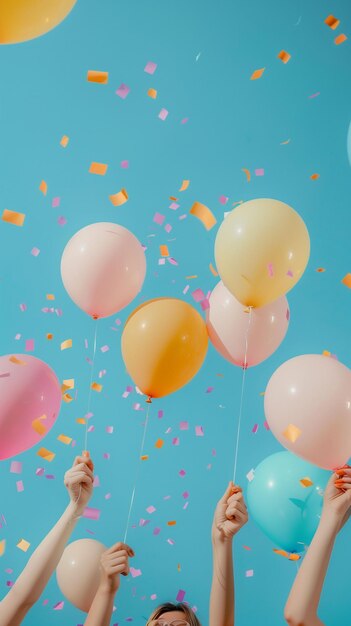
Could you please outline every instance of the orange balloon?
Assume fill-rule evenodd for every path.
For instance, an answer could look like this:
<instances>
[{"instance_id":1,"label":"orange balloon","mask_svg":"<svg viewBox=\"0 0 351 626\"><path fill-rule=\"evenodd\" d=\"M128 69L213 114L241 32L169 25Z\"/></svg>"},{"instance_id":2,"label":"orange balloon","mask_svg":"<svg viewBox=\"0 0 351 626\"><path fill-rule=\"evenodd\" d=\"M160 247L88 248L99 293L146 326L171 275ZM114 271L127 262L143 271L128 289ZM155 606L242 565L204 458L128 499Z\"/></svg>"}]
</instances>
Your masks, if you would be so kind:
<instances>
[{"instance_id":1,"label":"orange balloon","mask_svg":"<svg viewBox=\"0 0 351 626\"><path fill-rule=\"evenodd\" d=\"M192 306L181 300L170 298L159 298L145 303L137 308L127 320L121 339L122 354L127 370L135 383L143 393L153 398L162 397L176 391L188 383L196 374L202 365L207 352L208 342L208 337L205 323L201 316Z\"/></svg>"},{"instance_id":2,"label":"orange balloon","mask_svg":"<svg viewBox=\"0 0 351 626\"><path fill-rule=\"evenodd\" d=\"M77 0L0 0L0 44L5 44L18 43L36 38L46 33L54 28L63 21L75 5Z\"/></svg>"}]
</instances>

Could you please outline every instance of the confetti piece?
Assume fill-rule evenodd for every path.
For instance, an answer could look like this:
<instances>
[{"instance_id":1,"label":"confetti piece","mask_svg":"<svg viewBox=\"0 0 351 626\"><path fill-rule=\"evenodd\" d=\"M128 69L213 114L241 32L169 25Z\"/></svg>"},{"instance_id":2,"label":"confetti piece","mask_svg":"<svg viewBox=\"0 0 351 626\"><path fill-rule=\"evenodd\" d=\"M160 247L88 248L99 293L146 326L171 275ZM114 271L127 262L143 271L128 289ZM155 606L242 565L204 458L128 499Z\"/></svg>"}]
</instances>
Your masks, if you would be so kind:
<instances>
[{"instance_id":1,"label":"confetti piece","mask_svg":"<svg viewBox=\"0 0 351 626\"><path fill-rule=\"evenodd\" d=\"M88 519L95 520L99 520L101 512L99 509L89 507L85 507L82 516Z\"/></svg>"},{"instance_id":2,"label":"confetti piece","mask_svg":"<svg viewBox=\"0 0 351 626\"><path fill-rule=\"evenodd\" d=\"M175 202L172 202L169 207L172 210L176 210L178 209L180 205Z\"/></svg>"},{"instance_id":3,"label":"confetti piece","mask_svg":"<svg viewBox=\"0 0 351 626\"><path fill-rule=\"evenodd\" d=\"M182 184L179 190L181 192L187 190L190 184L190 180L183 180Z\"/></svg>"},{"instance_id":4,"label":"confetti piece","mask_svg":"<svg viewBox=\"0 0 351 626\"><path fill-rule=\"evenodd\" d=\"M254 570L248 570L245 572L245 576L248 577L253 577L254 573Z\"/></svg>"},{"instance_id":5,"label":"confetti piece","mask_svg":"<svg viewBox=\"0 0 351 626\"><path fill-rule=\"evenodd\" d=\"M40 253L40 249L36 247L33 247L31 251L31 255L35 257L37 257Z\"/></svg>"},{"instance_id":6,"label":"confetti piece","mask_svg":"<svg viewBox=\"0 0 351 626\"><path fill-rule=\"evenodd\" d=\"M257 423L253 426L252 431L252 433L256 434L258 430L259 426Z\"/></svg>"},{"instance_id":7,"label":"confetti piece","mask_svg":"<svg viewBox=\"0 0 351 626\"><path fill-rule=\"evenodd\" d=\"M254 470L252 469L247 473L246 477L249 482L251 482L254 478Z\"/></svg>"},{"instance_id":8,"label":"confetti piece","mask_svg":"<svg viewBox=\"0 0 351 626\"><path fill-rule=\"evenodd\" d=\"M313 485L313 481L308 477L307 477L300 479L300 482L303 487L308 488L306 487L311 487Z\"/></svg>"},{"instance_id":9,"label":"confetti piece","mask_svg":"<svg viewBox=\"0 0 351 626\"><path fill-rule=\"evenodd\" d=\"M68 436L66 436L62 434L60 434L57 438L57 440L67 445L70 445L71 441L72 443L72 438Z\"/></svg>"},{"instance_id":10,"label":"confetti piece","mask_svg":"<svg viewBox=\"0 0 351 626\"><path fill-rule=\"evenodd\" d=\"M321 273L325 272L326 271L325 268L320 267L316 269L316 272Z\"/></svg>"},{"instance_id":11,"label":"confetti piece","mask_svg":"<svg viewBox=\"0 0 351 626\"><path fill-rule=\"evenodd\" d=\"M312 180L316 180L321 176L317 173L312 174L310 177Z\"/></svg>"},{"instance_id":12,"label":"confetti piece","mask_svg":"<svg viewBox=\"0 0 351 626\"><path fill-rule=\"evenodd\" d=\"M4 555L6 547L6 540L4 539L5 540L0 540L0 557Z\"/></svg>"},{"instance_id":13,"label":"confetti piece","mask_svg":"<svg viewBox=\"0 0 351 626\"><path fill-rule=\"evenodd\" d=\"M60 145L64 148L66 148L69 142L69 137L65 135L63 135L60 141Z\"/></svg>"},{"instance_id":14,"label":"confetti piece","mask_svg":"<svg viewBox=\"0 0 351 626\"><path fill-rule=\"evenodd\" d=\"M63 401L67 403L71 402L73 399L73 397L69 394L68 393L64 393L62 397Z\"/></svg>"},{"instance_id":15,"label":"confetti piece","mask_svg":"<svg viewBox=\"0 0 351 626\"><path fill-rule=\"evenodd\" d=\"M158 116L162 121L165 121L169 113L167 109L163 108L162 108Z\"/></svg>"},{"instance_id":16,"label":"confetti piece","mask_svg":"<svg viewBox=\"0 0 351 626\"><path fill-rule=\"evenodd\" d=\"M97 392L101 392L103 388L103 386L101 384L94 382L91 385L91 389Z\"/></svg>"},{"instance_id":17,"label":"confetti piece","mask_svg":"<svg viewBox=\"0 0 351 626\"><path fill-rule=\"evenodd\" d=\"M25 361L21 360L14 356L11 356L9 359L9 361L17 365L19 365L24 366L28 364Z\"/></svg>"},{"instance_id":18,"label":"confetti piece","mask_svg":"<svg viewBox=\"0 0 351 626\"><path fill-rule=\"evenodd\" d=\"M282 433L284 437L288 440L293 443L295 443L302 433L302 432L299 428L292 424L289 424L286 430Z\"/></svg>"},{"instance_id":19,"label":"confetti piece","mask_svg":"<svg viewBox=\"0 0 351 626\"><path fill-rule=\"evenodd\" d=\"M157 439L156 443L155 444L155 448L159 449L163 447L164 443L164 440L161 439Z\"/></svg>"},{"instance_id":20,"label":"confetti piece","mask_svg":"<svg viewBox=\"0 0 351 626\"><path fill-rule=\"evenodd\" d=\"M166 232L169 233L171 232L172 228L173 227L169 224L166 224L165 227L164 226Z\"/></svg>"},{"instance_id":21,"label":"confetti piece","mask_svg":"<svg viewBox=\"0 0 351 626\"><path fill-rule=\"evenodd\" d=\"M326 350L324 350L322 354L324 356L330 357L331 356L331 352Z\"/></svg>"},{"instance_id":22,"label":"confetti piece","mask_svg":"<svg viewBox=\"0 0 351 626\"><path fill-rule=\"evenodd\" d=\"M151 61L148 61L144 69L144 72L149 73L147 74L153 75L157 68L157 64Z\"/></svg>"},{"instance_id":23,"label":"confetti piece","mask_svg":"<svg viewBox=\"0 0 351 626\"><path fill-rule=\"evenodd\" d=\"M130 573L133 579L134 578L142 575L142 571L139 569L135 569L137 568L130 567Z\"/></svg>"},{"instance_id":24,"label":"confetti piece","mask_svg":"<svg viewBox=\"0 0 351 626\"><path fill-rule=\"evenodd\" d=\"M165 220L165 215L160 214L160 213L157 212L154 214L153 221L154 222L159 225L163 225L163 224Z\"/></svg>"},{"instance_id":25,"label":"confetti piece","mask_svg":"<svg viewBox=\"0 0 351 626\"><path fill-rule=\"evenodd\" d=\"M341 282L346 286L349 288L351 288L351 273L349 273L345 275Z\"/></svg>"},{"instance_id":26,"label":"confetti piece","mask_svg":"<svg viewBox=\"0 0 351 626\"><path fill-rule=\"evenodd\" d=\"M111 202L114 206L120 206L127 202L129 197L127 192L125 189L121 189L120 191L113 195L110 195L109 198Z\"/></svg>"},{"instance_id":27,"label":"confetti piece","mask_svg":"<svg viewBox=\"0 0 351 626\"><path fill-rule=\"evenodd\" d=\"M180 589L177 594L176 598L176 602L183 602L184 599L187 592L181 589Z\"/></svg>"},{"instance_id":28,"label":"confetti piece","mask_svg":"<svg viewBox=\"0 0 351 626\"><path fill-rule=\"evenodd\" d=\"M262 69L255 70L252 75L251 74L250 80L256 80L262 77L263 73L265 70L265 68L260 68Z\"/></svg>"},{"instance_id":29,"label":"confetti piece","mask_svg":"<svg viewBox=\"0 0 351 626\"><path fill-rule=\"evenodd\" d=\"M196 426L195 429L196 436L202 436L200 437L204 436L204 434L203 427L201 426Z\"/></svg>"},{"instance_id":30,"label":"confetti piece","mask_svg":"<svg viewBox=\"0 0 351 626\"><path fill-rule=\"evenodd\" d=\"M180 476L183 477L186 475L186 471L184 470L180 470L179 473Z\"/></svg>"},{"instance_id":31,"label":"confetti piece","mask_svg":"<svg viewBox=\"0 0 351 626\"><path fill-rule=\"evenodd\" d=\"M67 339L61 343L61 351L67 349L71 348L72 346L72 339Z\"/></svg>"},{"instance_id":32,"label":"confetti piece","mask_svg":"<svg viewBox=\"0 0 351 626\"><path fill-rule=\"evenodd\" d=\"M280 145L286 145L290 143L291 139L288 139L288 140L281 142Z\"/></svg>"},{"instance_id":33,"label":"confetti piece","mask_svg":"<svg viewBox=\"0 0 351 626\"><path fill-rule=\"evenodd\" d=\"M289 59L290 61L291 56L289 53L283 50L281 50L277 56L284 64L288 63Z\"/></svg>"},{"instance_id":34,"label":"confetti piece","mask_svg":"<svg viewBox=\"0 0 351 626\"><path fill-rule=\"evenodd\" d=\"M34 351L34 339L29 339L25 341L25 350L26 352L30 352Z\"/></svg>"},{"instance_id":35,"label":"confetti piece","mask_svg":"<svg viewBox=\"0 0 351 626\"><path fill-rule=\"evenodd\" d=\"M251 176L250 171L246 168L242 168L242 171L246 174L247 180L247 182L250 182L251 178Z\"/></svg>"},{"instance_id":36,"label":"confetti piece","mask_svg":"<svg viewBox=\"0 0 351 626\"><path fill-rule=\"evenodd\" d=\"M105 175L108 167L108 165L106 164L96 162L92 162L89 169L89 173L90 173L103 176Z\"/></svg>"},{"instance_id":37,"label":"confetti piece","mask_svg":"<svg viewBox=\"0 0 351 626\"><path fill-rule=\"evenodd\" d=\"M47 184L43 179L40 184L39 189L43 194L44 195L48 194L47 193L48 188Z\"/></svg>"},{"instance_id":38,"label":"confetti piece","mask_svg":"<svg viewBox=\"0 0 351 626\"><path fill-rule=\"evenodd\" d=\"M67 222L66 218L64 216L60 216L57 221L57 222L60 226L64 226Z\"/></svg>"},{"instance_id":39,"label":"confetti piece","mask_svg":"<svg viewBox=\"0 0 351 626\"><path fill-rule=\"evenodd\" d=\"M212 264L213 263L210 263L209 268L211 272L213 275L213 276L217 277L218 275L218 273Z\"/></svg>"},{"instance_id":40,"label":"confetti piece","mask_svg":"<svg viewBox=\"0 0 351 626\"><path fill-rule=\"evenodd\" d=\"M347 40L347 36L344 34L339 34L334 40L335 45L339 45L343 43L343 42Z\"/></svg>"},{"instance_id":41,"label":"confetti piece","mask_svg":"<svg viewBox=\"0 0 351 626\"><path fill-rule=\"evenodd\" d=\"M23 226L25 219L25 214L5 209L3 212L2 216L2 220L13 225L19 226Z\"/></svg>"},{"instance_id":42,"label":"confetti piece","mask_svg":"<svg viewBox=\"0 0 351 626\"><path fill-rule=\"evenodd\" d=\"M54 605L53 610L62 610L64 607L64 601L62 601L58 602L58 603Z\"/></svg>"},{"instance_id":43,"label":"confetti piece","mask_svg":"<svg viewBox=\"0 0 351 626\"><path fill-rule=\"evenodd\" d=\"M45 435L47 431L47 429L43 423L40 421L47 419L47 415L41 415L43 416L39 417L32 421L31 426L35 432L41 436Z\"/></svg>"},{"instance_id":44,"label":"confetti piece","mask_svg":"<svg viewBox=\"0 0 351 626\"><path fill-rule=\"evenodd\" d=\"M211 230L217 221L211 210L203 204L199 202L195 202L190 210L190 214L191 214L198 218L203 224L207 230Z\"/></svg>"},{"instance_id":45,"label":"confetti piece","mask_svg":"<svg viewBox=\"0 0 351 626\"><path fill-rule=\"evenodd\" d=\"M258 176L264 176L264 169L262 168L258 168L260 169L255 169L255 175Z\"/></svg>"},{"instance_id":46,"label":"confetti piece","mask_svg":"<svg viewBox=\"0 0 351 626\"><path fill-rule=\"evenodd\" d=\"M24 487L23 482L21 479L20 481L16 481L16 489L18 493L19 491L19 493L24 491Z\"/></svg>"},{"instance_id":47,"label":"confetti piece","mask_svg":"<svg viewBox=\"0 0 351 626\"><path fill-rule=\"evenodd\" d=\"M27 552L30 546L30 543L24 539L22 539L17 543L17 547L24 552Z\"/></svg>"},{"instance_id":48,"label":"confetti piece","mask_svg":"<svg viewBox=\"0 0 351 626\"><path fill-rule=\"evenodd\" d=\"M125 99L128 95L130 91L130 89L126 84L122 83L115 93L122 99Z\"/></svg>"},{"instance_id":49,"label":"confetti piece","mask_svg":"<svg viewBox=\"0 0 351 626\"><path fill-rule=\"evenodd\" d=\"M27 310L27 305L23 303L22 302L19 306L20 310L23 312Z\"/></svg>"},{"instance_id":50,"label":"confetti piece","mask_svg":"<svg viewBox=\"0 0 351 626\"><path fill-rule=\"evenodd\" d=\"M89 82L93 82L103 84L107 84L108 82L108 72L104 71L97 71L89 70L87 74L87 81Z\"/></svg>"},{"instance_id":51,"label":"confetti piece","mask_svg":"<svg viewBox=\"0 0 351 626\"><path fill-rule=\"evenodd\" d=\"M52 452L45 448L41 448L37 451L37 455L46 460L49 462L53 461L54 457L55 459L56 454Z\"/></svg>"},{"instance_id":52,"label":"confetti piece","mask_svg":"<svg viewBox=\"0 0 351 626\"><path fill-rule=\"evenodd\" d=\"M223 195L222 194L219 198L219 202L223 205L227 204L227 203L229 199L230 198Z\"/></svg>"},{"instance_id":53,"label":"confetti piece","mask_svg":"<svg viewBox=\"0 0 351 626\"><path fill-rule=\"evenodd\" d=\"M22 470L22 462L18 461L12 461L10 467L10 473L12 473L21 474Z\"/></svg>"},{"instance_id":54,"label":"confetti piece","mask_svg":"<svg viewBox=\"0 0 351 626\"><path fill-rule=\"evenodd\" d=\"M148 458L148 455L143 455L139 458L143 461L148 460L149 456Z\"/></svg>"},{"instance_id":55,"label":"confetti piece","mask_svg":"<svg viewBox=\"0 0 351 626\"><path fill-rule=\"evenodd\" d=\"M129 166L129 161L127 160L122 160L120 164L121 168L127 169Z\"/></svg>"},{"instance_id":56,"label":"confetti piece","mask_svg":"<svg viewBox=\"0 0 351 626\"><path fill-rule=\"evenodd\" d=\"M334 30L339 26L340 22L340 20L336 18L332 15L330 15L325 19L324 23L330 27L330 28Z\"/></svg>"},{"instance_id":57,"label":"confetti piece","mask_svg":"<svg viewBox=\"0 0 351 626\"><path fill-rule=\"evenodd\" d=\"M157 90L153 89L155 88L150 88L149 90L148 88L147 94L150 98L155 99L157 98Z\"/></svg>"},{"instance_id":58,"label":"confetti piece","mask_svg":"<svg viewBox=\"0 0 351 626\"><path fill-rule=\"evenodd\" d=\"M180 430L188 430L189 428L189 423L186 421L181 421L180 424Z\"/></svg>"},{"instance_id":59,"label":"confetti piece","mask_svg":"<svg viewBox=\"0 0 351 626\"><path fill-rule=\"evenodd\" d=\"M168 246L166 245L160 245L160 253L162 257L169 257L169 253Z\"/></svg>"}]
</instances>

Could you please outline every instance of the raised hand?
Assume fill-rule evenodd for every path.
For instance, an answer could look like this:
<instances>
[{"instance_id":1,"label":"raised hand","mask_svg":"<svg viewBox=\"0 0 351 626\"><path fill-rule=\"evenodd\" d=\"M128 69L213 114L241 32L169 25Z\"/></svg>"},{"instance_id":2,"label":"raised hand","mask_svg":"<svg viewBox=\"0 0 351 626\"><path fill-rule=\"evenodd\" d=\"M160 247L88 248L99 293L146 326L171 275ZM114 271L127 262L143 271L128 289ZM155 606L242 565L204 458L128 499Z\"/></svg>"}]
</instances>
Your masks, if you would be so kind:
<instances>
[{"instance_id":1,"label":"raised hand","mask_svg":"<svg viewBox=\"0 0 351 626\"><path fill-rule=\"evenodd\" d=\"M94 466L92 461L89 456L77 456L74 461L73 465L65 474L64 479L64 483L69 493L72 505L74 505L78 513L82 512L88 503L92 495L93 490L94 474L93 475Z\"/></svg>"},{"instance_id":2,"label":"raised hand","mask_svg":"<svg viewBox=\"0 0 351 626\"><path fill-rule=\"evenodd\" d=\"M107 591L116 593L120 585L120 575L127 576L129 573L129 557L134 557L134 552L130 546L121 542L117 542L102 554L101 561L101 586Z\"/></svg>"},{"instance_id":3,"label":"raised hand","mask_svg":"<svg viewBox=\"0 0 351 626\"><path fill-rule=\"evenodd\" d=\"M232 539L235 534L247 523L248 519L247 509L244 500L241 488L230 482L225 493L218 503L215 511L212 530L212 534L213 538Z\"/></svg>"}]
</instances>

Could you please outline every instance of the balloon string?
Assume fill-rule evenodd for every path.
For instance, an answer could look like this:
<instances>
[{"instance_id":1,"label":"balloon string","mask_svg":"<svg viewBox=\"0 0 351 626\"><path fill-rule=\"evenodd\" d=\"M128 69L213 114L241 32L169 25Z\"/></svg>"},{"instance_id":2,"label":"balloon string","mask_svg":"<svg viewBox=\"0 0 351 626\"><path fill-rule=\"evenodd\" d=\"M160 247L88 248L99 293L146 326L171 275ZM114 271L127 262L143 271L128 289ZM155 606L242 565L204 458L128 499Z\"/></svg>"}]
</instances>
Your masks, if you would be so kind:
<instances>
[{"instance_id":1,"label":"balloon string","mask_svg":"<svg viewBox=\"0 0 351 626\"><path fill-rule=\"evenodd\" d=\"M238 422L236 441L235 455L234 462L233 478L233 482L235 485L237 466L238 453L240 436L243 404L245 384L247 365L248 342L248 338L251 321L252 313L252 308L250 305L249 310L249 318L246 332L245 341L245 352L243 370L240 402Z\"/></svg>"},{"instance_id":2,"label":"balloon string","mask_svg":"<svg viewBox=\"0 0 351 626\"><path fill-rule=\"evenodd\" d=\"M151 403L148 404L144 426L142 439L140 449L138 462L137 466L136 475L131 497L124 536L123 543L126 543L128 532L131 515L135 497L136 492L136 488L140 472L140 467L141 465L144 448L149 418L149 414Z\"/></svg>"},{"instance_id":3,"label":"balloon string","mask_svg":"<svg viewBox=\"0 0 351 626\"><path fill-rule=\"evenodd\" d=\"M92 387L94 371L95 358L96 354L97 339L98 319L96 319L95 322L94 343L93 344L93 356L91 366L91 372L89 390L88 399L87 412L85 420L86 424L85 432L84 447L84 451L88 450L87 449L88 429L88 419L87 415L90 413L91 399Z\"/></svg>"}]
</instances>

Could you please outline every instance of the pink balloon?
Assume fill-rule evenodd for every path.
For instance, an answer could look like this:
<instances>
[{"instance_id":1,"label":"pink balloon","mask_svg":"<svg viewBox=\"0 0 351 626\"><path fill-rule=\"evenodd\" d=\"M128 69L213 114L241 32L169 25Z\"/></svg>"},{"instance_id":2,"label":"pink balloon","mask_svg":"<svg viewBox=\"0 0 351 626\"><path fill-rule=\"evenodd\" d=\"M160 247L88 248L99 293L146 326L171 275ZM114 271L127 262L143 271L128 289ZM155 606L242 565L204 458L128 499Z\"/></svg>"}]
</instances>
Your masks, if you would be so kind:
<instances>
[{"instance_id":1,"label":"pink balloon","mask_svg":"<svg viewBox=\"0 0 351 626\"><path fill-rule=\"evenodd\" d=\"M332 469L344 465L351 455L351 370L333 358L320 355L301 355L287 361L275 371L268 384L265 394L265 412L268 423L274 435L282 445L297 455L325 469Z\"/></svg>"},{"instance_id":2,"label":"pink balloon","mask_svg":"<svg viewBox=\"0 0 351 626\"><path fill-rule=\"evenodd\" d=\"M34 421L41 418L39 423L46 429L45 435L52 428L58 416L61 403L61 391L59 382L55 374L47 364L32 356L17 354L17 355L0 356L0 459L4 460L14 456L34 446L42 440L43 435L36 431Z\"/></svg>"},{"instance_id":3,"label":"pink balloon","mask_svg":"<svg viewBox=\"0 0 351 626\"><path fill-rule=\"evenodd\" d=\"M144 251L139 241L129 230L115 223L102 222L89 225L80 230L70 239L63 252L61 263L61 273L63 283L72 300L89 315L96 319L113 315L128 305L140 291L145 277L146 269L146 263Z\"/></svg>"},{"instance_id":4,"label":"pink balloon","mask_svg":"<svg viewBox=\"0 0 351 626\"><path fill-rule=\"evenodd\" d=\"M278 347L284 338L288 328L290 314L287 300L285 296L260 308L252 308L251 313L251 321L248 308L241 304L228 290L220 280L212 292L209 301L210 307L207 313L207 327L210 338L214 346L221 355L233 364L243 367L245 363L246 337L247 339L247 355L246 362L248 367L256 365L270 356Z\"/></svg>"}]
</instances>

